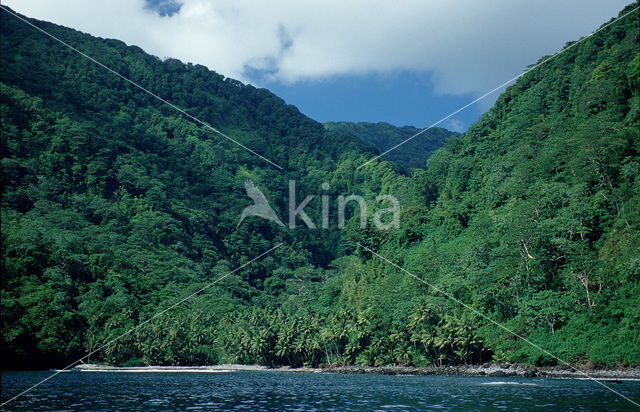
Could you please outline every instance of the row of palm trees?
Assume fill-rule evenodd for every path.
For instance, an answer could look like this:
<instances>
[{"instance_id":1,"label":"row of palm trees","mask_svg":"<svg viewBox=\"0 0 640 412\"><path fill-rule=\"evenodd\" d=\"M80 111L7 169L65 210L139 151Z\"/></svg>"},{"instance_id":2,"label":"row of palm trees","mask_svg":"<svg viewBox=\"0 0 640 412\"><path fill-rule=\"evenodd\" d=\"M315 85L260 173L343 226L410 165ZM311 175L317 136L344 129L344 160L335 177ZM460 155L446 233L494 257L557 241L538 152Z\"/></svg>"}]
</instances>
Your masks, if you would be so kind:
<instances>
[{"instance_id":1,"label":"row of palm trees","mask_svg":"<svg viewBox=\"0 0 640 412\"><path fill-rule=\"evenodd\" d=\"M221 317L201 311L181 312L171 317L160 317L134 333L106 347L98 356L105 362L116 364L191 365L214 364L224 362L252 364L303 366L336 365L369 365L373 366L396 365L436 366L481 363L491 359L491 352L477 335L470 320L438 313L426 305L416 305L406 322L391 324L386 313L373 307L356 310L341 309L330 313L307 311L295 314L289 314L280 309L244 308Z\"/></svg>"},{"instance_id":2,"label":"row of palm trees","mask_svg":"<svg viewBox=\"0 0 640 412\"><path fill-rule=\"evenodd\" d=\"M135 359L142 364L169 365L198 365L225 362L253 364L303 366L336 365L397 365L436 366L481 363L490 359L491 354L469 320L437 313L426 306L417 306L406 321L398 326L390 326L384 313L373 308L351 311L344 309L330 313L307 312L291 315L280 309L246 308L219 318L202 312L184 312L175 317L159 318L130 336L107 347L103 353L103 361L119 364Z\"/></svg>"}]
</instances>

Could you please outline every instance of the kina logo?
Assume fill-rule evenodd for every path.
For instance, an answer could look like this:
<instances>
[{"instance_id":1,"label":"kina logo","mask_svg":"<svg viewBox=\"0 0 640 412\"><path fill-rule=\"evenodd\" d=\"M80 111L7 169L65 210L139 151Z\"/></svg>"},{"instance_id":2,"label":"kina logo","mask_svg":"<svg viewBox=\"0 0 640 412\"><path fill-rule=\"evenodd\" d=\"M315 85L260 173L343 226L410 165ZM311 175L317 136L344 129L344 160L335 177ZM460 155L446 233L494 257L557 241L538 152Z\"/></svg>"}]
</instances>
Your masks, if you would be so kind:
<instances>
[{"instance_id":1,"label":"kina logo","mask_svg":"<svg viewBox=\"0 0 640 412\"><path fill-rule=\"evenodd\" d=\"M346 218L345 210L348 203L354 203L359 210L360 227L365 228L368 223L368 216L372 215L373 222L379 230L389 230L399 227L400 207L399 201L392 195L380 195L376 197L375 212L369 214L372 204L368 210L366 200L361 196L352 194L348 196L337 196L337 227L342 230L345 226ZM245 219L253 216L262 218L273 222L282 227L287 227L280 219L261 190L256 187L252 180L245 180L246 195L253 200L253 205L245 207L237 224L236 229L240 226ZM304 209L317 197L313 195L306 196L299 204L296 200L296 180L289 180L288 217L288 228L295 229L298 218L310 229L317 229L316 225ZM331 199L327 192L330 188L326 182L320 186L324 192L319 196L320 204L315 204L315 210L321 212L321 229L329 229L331 220L330 215L330 207ZM386 220L383 216L387 216Z\"/></svg>"},{"instance_id":2,"label":"kina logo","mask_svg":"<svg viewBox=\"0 0 640 412\"><path fill-rule=\"evenodd\" d=\"M252 216L262 217L263 218L274 222L281 226L285 226L271 207L264 194L253 184L252 180L247 180L245 183L245 187L248 197L252 199L255 205L247 206L243 211L240 220L235 228L237 229L245 218Z\"/></svg>"}]
</instances>

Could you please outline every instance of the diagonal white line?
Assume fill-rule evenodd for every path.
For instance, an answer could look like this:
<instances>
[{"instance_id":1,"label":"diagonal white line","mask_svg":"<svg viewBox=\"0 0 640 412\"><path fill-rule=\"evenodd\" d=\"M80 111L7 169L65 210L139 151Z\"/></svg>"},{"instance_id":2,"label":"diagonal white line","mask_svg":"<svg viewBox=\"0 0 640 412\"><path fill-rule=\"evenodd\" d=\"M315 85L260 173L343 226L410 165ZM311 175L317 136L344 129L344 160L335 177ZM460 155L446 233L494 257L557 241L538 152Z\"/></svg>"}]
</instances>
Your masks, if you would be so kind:
<instances>
[{"instance_id":1,"label":"diagonal white line","mask_svg":"<svg viewBox=\"0 0 640 412\"><path fill-rule=\"evenodd\" d=\"M51 375L13 397L0 405L2 407L35 388L64 371L69 369L102 349L137 330L148 323L196 295L207 289L234 273L266 255L284 244L280 243L275 246L250 260L233 270L229 272L212 282L201 288L175 303L152 316L152 317L132 328L87 354L64 368L57 371Z\"/></svg>"},{"instance_id":2,"label":"diagonal white line","mask_svg":"<svg viewBox=\"0 0 640 412\"><path fill-rule=\"evenodd\" d=\"M177 106L145 88L137 83L124 76L102 63L58 38L8 9L4 6L0 5L0 8L10 14L53 39L79 54L98 65L148 94L167 105L191 119L197 123L207 128L217 134L225 138L272 165L283 171L282 167L263 156L203 121L190 114Z\"/></svg>"},{"instance_id":3,"label":"diagonal white line","mask_svg":"<svg viewBox=\"0 0 640 412\"><path fill-rule=\"evenodd\" d=\"M636 8L616 18L610 22L602 26L590 34L584 37L557 53L551 56L525 71L484 94L471 102L465 105L415 134L403 141L399 143L382 153L370 159L355 169L358 170L368 164L376 160L416 137L469 107L480 101L535 69L545 64L551 60L574 47L595 34L630 14L638 10L640 7L636 7Z\"/></svg>"},{"instance_id":4,"label":"diagonal white line","mask_svg":"<svg viewBox=\"0 0 640 412\"><path fill-rule=\"evenodd\" d=\"M367 247L359 243L356 243L361 247L392 266L409 275L450 299L502 329L548 355L582 375L595 382L633 404L640 409L640 404L634 401L603 383L599 380L590 376L584 372L576 368L533 342L504 326L498 322L480 312L476 309L454 297L448 293L424 280L398 265L384 256L379 254Z\"/></svg>"}]
</instances>

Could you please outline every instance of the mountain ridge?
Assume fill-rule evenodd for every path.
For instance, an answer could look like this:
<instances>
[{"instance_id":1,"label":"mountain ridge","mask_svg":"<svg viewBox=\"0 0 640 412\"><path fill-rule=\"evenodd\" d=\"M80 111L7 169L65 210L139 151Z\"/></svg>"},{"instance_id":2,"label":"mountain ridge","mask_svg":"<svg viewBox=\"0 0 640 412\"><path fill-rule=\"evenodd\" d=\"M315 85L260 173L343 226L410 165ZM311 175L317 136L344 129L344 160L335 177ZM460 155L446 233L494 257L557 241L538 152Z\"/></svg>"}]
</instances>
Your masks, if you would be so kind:
<instances>
[{"instance_id":1,"label":"mountain ridge","mask_svg":"<svg viewBox=\"0 0 640 412\"><path fill-rule=\"evenodd\" d=\"M545 367L562 363L620 366L640 365L640 261L640 219L635 212L640 208L640 64L637 20L623 19L522 77L498 98L495 105L463 134L449 140L429 157L425 168L407 172L388 161L376 161L358 169L377 152L352 134L332 133L271 93L227 79L201 66L160 60L115 41L96 39L56 25L34 21L129 76L286 168L283 173L228 141L221 139L46 38L3 12L0 35L0 110L2 129L2 368L63 366L156 314L160 310L281 242L279 250L142 328L93 355L98 361L116 365L192 365L231 362L275 365L444 366L509 361ZM250 204L241 188L246 180L254 181L282 218L287 207L287 182L293 178L302 194L316 195L307 212L315 222L321 221L320 197L360 194L369 202L386 193L398 197L402 205L400 228L389 230L359 227L359 213L351 212L344 230L290 230L256 218L235 228L243 208ZM495 325L487 317L546 349L542 352ZM370 251L391 260L416 278L394 269ZM428 286L433 285L469 306L465 308Z\"/></svg>"},{"instance_id":2,"label":"mountain ridge","mask_svg":"<svg viewBox=\"0 0 640 412\"><path fill-rule=\"evenodd\" d=\"M372 123L368 122L354 122L341 121L337 122L323 122L325 130L350 134L357 136L367 143L372 145L382 153L401 143L403 145L396 150L391 151L384 156L385 159L396 163L406 168L425 168L427 158L434 152L445 144L447 140L460 135L443 128L435 127L422 132L422 130L413 126L406 126L398 127L385 122ZM412 138L419 133L420 135Z\"/></svg>"}]
</instances>

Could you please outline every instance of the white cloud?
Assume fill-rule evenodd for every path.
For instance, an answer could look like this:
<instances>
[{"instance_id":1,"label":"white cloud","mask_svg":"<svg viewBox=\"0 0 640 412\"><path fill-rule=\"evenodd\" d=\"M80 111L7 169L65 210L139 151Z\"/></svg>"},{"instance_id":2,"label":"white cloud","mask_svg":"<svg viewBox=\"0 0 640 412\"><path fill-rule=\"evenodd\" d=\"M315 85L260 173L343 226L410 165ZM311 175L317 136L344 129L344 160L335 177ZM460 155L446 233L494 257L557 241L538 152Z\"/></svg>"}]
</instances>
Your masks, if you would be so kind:
<instances>
[{"instance_id":1,"label":"white cloud","mask_svg":"<svg viewBox=\"0 0 640 412\"><path fill-rule=\"evenodd\" d=\"M107 2L80 0L2 0L4 4L27 16L54 22L102 37L117 38L140 47L160 57L171 57L202 64L226 76L249 82L247 67L269 71L275 80L286 82L313 80L339 75L391 72L398 69L432 72L436 91L449 94L482 93L518 74L543 55L557 51L567 42L588 34L617 13L628 1L573 0L569 1L545 0L535 1L491 0L485 1L467 0L435 1L409 0L394 2L387 0L309 0L305 1L265 0L255 1L221 0L217 1L185 0L178 14L163 17L145 8L143 0L111 0Z\"/></svg>"},{"instance_id":2,"label":"white cloud","mask_svg":"<svg viewBox=\"0 0 640 412\"><path fill-rule=\"evenodd\" d=\"M463 122L459 120L454 118L449 118L446 122L444 127L449 130L454 132L461 133L465 131L466 130L465 126Z\"/></svg>"}]
</instances>

